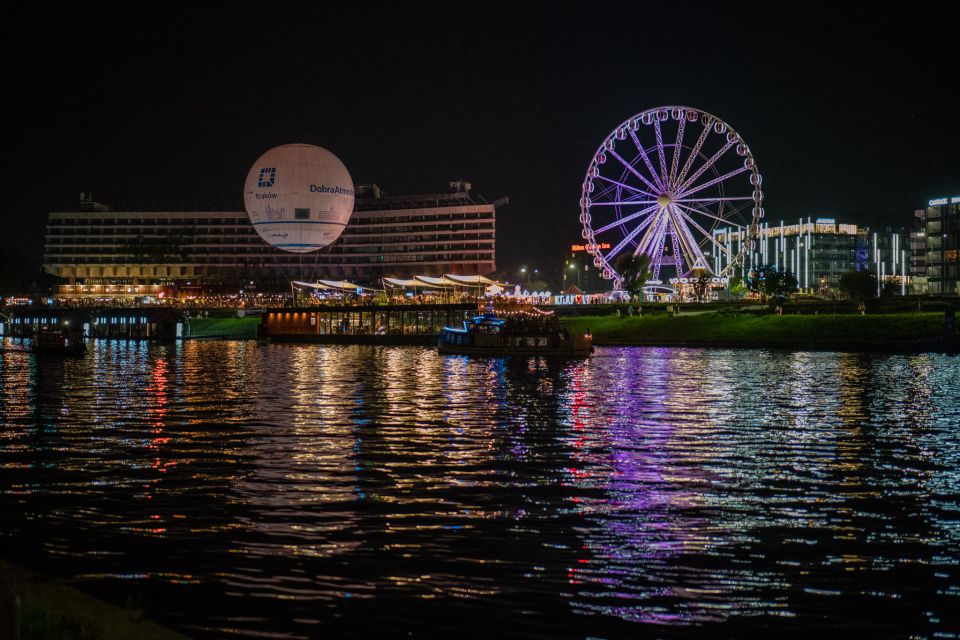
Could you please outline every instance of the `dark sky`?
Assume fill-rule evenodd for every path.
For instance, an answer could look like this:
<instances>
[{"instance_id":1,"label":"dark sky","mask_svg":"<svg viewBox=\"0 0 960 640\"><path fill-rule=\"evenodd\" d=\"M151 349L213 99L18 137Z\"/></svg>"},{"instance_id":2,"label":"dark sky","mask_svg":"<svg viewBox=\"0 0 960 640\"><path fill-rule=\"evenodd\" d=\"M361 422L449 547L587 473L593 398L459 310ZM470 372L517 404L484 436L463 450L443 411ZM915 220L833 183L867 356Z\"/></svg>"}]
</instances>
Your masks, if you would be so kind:
<instances>
[{"instance_id":1,"label":"dark sky","mask_svg":"<svg viewBox=\"0 0 960 640\"><path fill-rule=\"evenodd\" d=\"M593 151L611 129L631 115L660 104L686 104L716 114L735 127L751 147L764 178L768 219L831 214L860 221L909 224L912 211L934 196L960 194L960 14L955 3L875 3L844 10L841 3L521 3L447 3L438 3L224 4L216 8L149 3L15 11L4 28L6 102L7 184L1 250L17 249L39 258L47 211L74 209L82 189L119 209L242 209L242 185L248 168L263 151L280 143L305 142L327 147L343 160L357 183L376 182L392 195L443 189L449 179L466 178L488 199L509 195L512 204L498 215L498 262L558 262L566 246L579 239L578 191Z\"/></svg>"}]
</instances>

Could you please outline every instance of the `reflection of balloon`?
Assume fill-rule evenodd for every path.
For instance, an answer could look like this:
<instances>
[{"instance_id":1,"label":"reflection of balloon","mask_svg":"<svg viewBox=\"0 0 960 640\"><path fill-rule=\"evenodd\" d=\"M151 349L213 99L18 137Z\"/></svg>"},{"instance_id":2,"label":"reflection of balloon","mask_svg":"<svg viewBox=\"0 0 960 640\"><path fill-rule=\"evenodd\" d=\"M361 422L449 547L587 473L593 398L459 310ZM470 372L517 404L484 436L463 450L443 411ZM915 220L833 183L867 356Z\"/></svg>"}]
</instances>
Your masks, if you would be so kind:
<instances>
[{"instance_id":1,"label":"reflection of balloon","mask_svg":"<svg viewBox=\"0 0 960 640\"><path fill-rule=\"evenodd\" d=\"M352 180L345 166L334 154L318 146L303 144L289 144L276 147L263 154L249 170L244 189L244 201L246 210L257 232L267 243L289 252L302 253L320 249L331 244L340 236L350 217L354 204L354 189Z\"/></svg>"}]
</instances>

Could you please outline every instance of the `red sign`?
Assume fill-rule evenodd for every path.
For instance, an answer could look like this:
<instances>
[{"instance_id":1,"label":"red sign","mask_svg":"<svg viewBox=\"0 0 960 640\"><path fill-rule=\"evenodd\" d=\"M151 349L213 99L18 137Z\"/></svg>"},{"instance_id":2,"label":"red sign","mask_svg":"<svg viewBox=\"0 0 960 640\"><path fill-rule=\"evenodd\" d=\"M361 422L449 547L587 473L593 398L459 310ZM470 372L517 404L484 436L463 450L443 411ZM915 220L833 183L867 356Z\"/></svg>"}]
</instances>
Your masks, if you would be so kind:
<instances>
[{"instance_id":1,"label":"red sign","mask_svg":"<svg viewBox=\"0 0 960 640\"><path fill-rule=\"evenodd\" d=\"M597 244L575 244L571 246L571 252L581 252L595 250L599 250L610 249L611 245L608 243L601 243Z\"/></svg>"}]
</instances>

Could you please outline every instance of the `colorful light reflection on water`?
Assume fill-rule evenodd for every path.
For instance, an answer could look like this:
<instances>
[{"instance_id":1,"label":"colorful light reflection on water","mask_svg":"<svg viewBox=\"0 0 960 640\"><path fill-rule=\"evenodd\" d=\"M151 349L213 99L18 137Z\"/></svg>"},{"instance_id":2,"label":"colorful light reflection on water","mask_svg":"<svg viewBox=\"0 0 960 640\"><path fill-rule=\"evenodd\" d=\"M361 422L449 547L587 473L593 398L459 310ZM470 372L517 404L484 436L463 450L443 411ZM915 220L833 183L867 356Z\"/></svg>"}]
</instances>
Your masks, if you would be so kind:
<instances>
[{"instance_id":1,"label":"colorful light reflection on water","mask_svg":"<svg viewBox=\"0 0 960 640\"><path fill-rule=\"evenodd\" d=\"M554 637L740 635L777 630L820 632L854 629L877 636L951 637L960 625L960 359L939 355L878 355L644 348L602 349L586 362L441 357L429 349L258 345L251 342L194 342L174 345L98 341L83 359L38 359L7 340L0 364L0 553L120 603L133 599L158 619L192 636L315 637L325 635L519 635Z\"/></svg>"}]
</instances>

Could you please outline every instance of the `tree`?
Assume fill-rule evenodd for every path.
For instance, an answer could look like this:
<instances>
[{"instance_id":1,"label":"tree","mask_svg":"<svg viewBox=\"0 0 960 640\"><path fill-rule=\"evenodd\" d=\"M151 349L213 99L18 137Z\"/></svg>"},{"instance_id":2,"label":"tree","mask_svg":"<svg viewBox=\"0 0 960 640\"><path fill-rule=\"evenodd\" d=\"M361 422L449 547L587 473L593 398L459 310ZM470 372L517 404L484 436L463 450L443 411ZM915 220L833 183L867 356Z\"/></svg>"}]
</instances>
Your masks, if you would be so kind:
<instances>
[{"instance_id":1,"label":"tree","mask_svg":"<svg viewBox=\"0 0 960 640\"><path fill-rule=\"evenodd\" d=\"M875 275L871 272L865 271L853 271L842 274L839 279L837 287L843 296L855 302L863 304L876 298L877 283Z\"/></svg>"},{"instance_id":2,"label":"tree","mask_svg":"<svg viewBox=\"0 0 960 640\"><path fill-rule=\"evenodd\" d=\"M730 296L734 298L742 298L747 292L747 283L739 276L731 276L729 286Z\"/></svg>"},{"instance_id":3,"label":"tree","mask_svg":"<svg viewBox=\"0 0 960 640\"><path fill-rule=\"evenodd\" d=\"M642 296L642 290L645 283L650 277L650 258L645 254L636 255L627 253L620 256L615 262L614 269L620 276L622 289L630 293L632 298Z\"/></svg>"},{"instance_id":4,"label":"tree","mask_svg":"<svg viewBox=\"0 0 960 640\"><path fill-rule=\"evenodd\" d=\"M781 271L775 265L767 264L755 266L748 275L745 282L745 286L752 293L760 295L763 300L767 301L773 306L782 304L787 297L798 290L798 282L796 276L791 271Z\"/></svg>"},{"instance_id":5,"label":"tree","mask_svg":"<svg viewBox=\"0 0 960 640\"><path fill-rule=\"evenodd\" d=\"M798 291L798 279L792 272L775 270L767 280L766 287L766 293L776 304L782 305L786 298Z\"/></svg>"},{"instance_id":6,"label":"tree","mask_svg":"<svg viewBox=\"0 0 960 640\"><path fill-rule=\"evenodd\" d=\"M549 290L550 288L549 284L545 280L541 279L535 279L523 285L524 289L531 292L541 292Z\"/></svg>"},{"instance_id":7,"label":"tree","mask_svg":"<svg viewBox=\"0 0 960 640\"><path fill-rule=\"evenodd\" d=\"M706 298L710 280L709 276L705 275L704 269L698 268L692 270L691 277L693 294L696 302L704 302Z\"/></svg>"}]
</instances>

